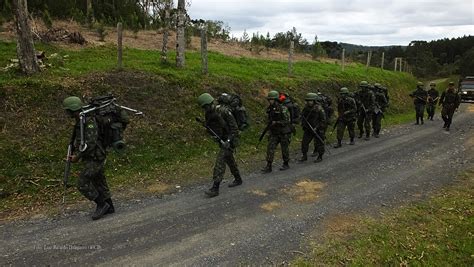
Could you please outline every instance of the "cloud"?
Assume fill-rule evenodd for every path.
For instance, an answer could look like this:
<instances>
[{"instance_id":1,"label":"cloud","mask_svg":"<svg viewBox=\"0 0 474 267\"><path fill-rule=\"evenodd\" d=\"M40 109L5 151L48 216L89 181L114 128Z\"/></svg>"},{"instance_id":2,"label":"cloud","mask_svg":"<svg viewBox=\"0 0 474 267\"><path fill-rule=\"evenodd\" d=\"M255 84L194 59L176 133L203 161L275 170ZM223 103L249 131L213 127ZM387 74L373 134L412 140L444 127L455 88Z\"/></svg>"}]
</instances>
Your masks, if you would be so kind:
<instances>
[{"instance_id":1,"label":"cloud","mask_svg":"<svg viewBox=\"0 0 474 267\"><path fill-rule=\"evenodd\" d=\"M224 1L206 0L194 0L189 9L190 17L224 21L228 23L234 36L241 36L245 29L249 34L256 32L264 34L269 31L272 36L278 32L285 32L294 27L308 40L312 41L316 34L320 40L328 40L368 45L386 45L395 44L406 45L412 40L427 40L468 35L474 35L474 9L472 0L452 0L448 2L444 0L409 0L387 1L365 0L335 0L331 1L319 0L260 0L228 0Z\"/></svg>"}]
</instances>

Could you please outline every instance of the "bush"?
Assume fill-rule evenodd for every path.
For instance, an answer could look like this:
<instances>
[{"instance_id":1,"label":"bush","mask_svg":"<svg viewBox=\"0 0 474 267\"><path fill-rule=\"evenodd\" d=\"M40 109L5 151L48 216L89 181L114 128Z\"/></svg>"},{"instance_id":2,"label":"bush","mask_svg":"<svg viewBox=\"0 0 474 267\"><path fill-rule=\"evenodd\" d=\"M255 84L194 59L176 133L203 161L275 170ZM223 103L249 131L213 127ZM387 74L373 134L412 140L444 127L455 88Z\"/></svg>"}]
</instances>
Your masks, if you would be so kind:
<instances>
[{"instance_id":1,"label":"bush","mask_svg":"<svg viewBox=\"0 0 474 267\"><path fill-rule=\"evenodd\" d=\"M105 28L103 24L104 23L98 23L96 29L97 35L98 33L99 41L104 42L105 40L105 36L109 35L108 34L108 33Z\"/></svg>"},{"instance_id":2,"label":"bush","mask_svg":"<svg viewBox=\"0 0 474 267\"><path fill-rule=\"evenodd\" d=\"M53 23L52 19L48 10L44 10L42 13L42 19L45 25L48 29L51 29L53 27Z\"/></svg>"}]
</instances>

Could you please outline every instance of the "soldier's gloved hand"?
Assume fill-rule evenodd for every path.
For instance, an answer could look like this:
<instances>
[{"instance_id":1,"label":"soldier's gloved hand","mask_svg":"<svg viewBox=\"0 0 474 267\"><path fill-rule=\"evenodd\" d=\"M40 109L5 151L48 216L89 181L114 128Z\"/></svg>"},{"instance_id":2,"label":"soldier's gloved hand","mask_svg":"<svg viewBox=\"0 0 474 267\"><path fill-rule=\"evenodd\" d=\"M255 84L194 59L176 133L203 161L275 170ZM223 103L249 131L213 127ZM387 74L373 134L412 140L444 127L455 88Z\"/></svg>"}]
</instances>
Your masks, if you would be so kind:
<instances>
[{"instance_id":1,"label":"soldier's gloved hand","mask_svg":"<svg viewBox=\"0 0 474 267\"><path fill-rule=\"evenodd\" d=\"M231 147L230 140L228 140L226 141L221 143L221 147L225 149L230 149Z\"/></svg>"}]
</instances>

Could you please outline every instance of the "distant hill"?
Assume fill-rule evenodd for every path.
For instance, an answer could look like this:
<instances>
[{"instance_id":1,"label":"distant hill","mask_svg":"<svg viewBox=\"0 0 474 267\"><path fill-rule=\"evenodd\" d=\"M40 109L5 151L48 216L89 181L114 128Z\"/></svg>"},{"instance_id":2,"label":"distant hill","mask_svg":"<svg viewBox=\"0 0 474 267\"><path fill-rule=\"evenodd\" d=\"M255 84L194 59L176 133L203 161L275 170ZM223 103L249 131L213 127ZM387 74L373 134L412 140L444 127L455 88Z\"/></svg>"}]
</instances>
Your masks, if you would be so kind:
<instances>
[{"instance_id":1,"label":"distant hill","mask_svg":"<svg viewBox=\"0 0 474 267\"><path fill-rule=\"evenodd\" d=\"M358 45L347 43L339 43L345 50L346 52L351 53L355 51L367 52L368 51L374 51L378 50L382 48L386 50L387 50L393 47L400 47L404 50L405 50L407 46L394 45L386 46L368 46Z\"/></svg>"}]
</instances>

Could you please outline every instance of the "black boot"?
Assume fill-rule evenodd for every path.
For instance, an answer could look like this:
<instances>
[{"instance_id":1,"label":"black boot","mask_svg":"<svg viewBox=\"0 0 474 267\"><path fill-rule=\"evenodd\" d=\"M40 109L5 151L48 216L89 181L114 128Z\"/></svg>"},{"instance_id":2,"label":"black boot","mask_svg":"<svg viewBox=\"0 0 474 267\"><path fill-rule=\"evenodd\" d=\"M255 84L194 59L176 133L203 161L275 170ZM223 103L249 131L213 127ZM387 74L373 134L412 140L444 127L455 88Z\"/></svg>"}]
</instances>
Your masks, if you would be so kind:
<instances>
[{"instance_id":1,"label":"black boot","mask_svg":"<svg viewBox=\"0 0 474 267\"><path fill-rule=\"evenodd\" d=\"M280 171L282 171L286 170L290 168L288 162L284 162L282 166L280 167Z\"/></svg>"},{"instance_id":2,"label":"black boot","mask_svg":"<svg viewBox=\"0 0 474 267\"><path fill-rule=\"evenodd\" d=\"M313 154L312 152L311 157L316 157L318 155L317 151L313 151Z\"/></svg>"},{"instance_id":3,"label":"black boot","mask_svg":"<svg viewBox=\"0 0 474 267\"><path fill-rule=\"evenodd\" d=\"M272 172L272 163L270 162L268 162L266 166L267 167L265 167L260 171L263 173L268 173Z\"/></svg>"},{"instance_id":4,"label":"black boot","mask_svg":"<svg viewBox=\"0 0 474 267\"><path fill-rule=\"evenodd\" d=\"M307 154L303 154L301 158L297 160L299 161L297 162L303 162L307 161Z\"/></svg>"},{"instance_id":5,"label":"black boot","mask_svg":"<svg viewBox=\"0 0 474 267\"><path fill-rule=\"evenodd\" d=\"M314 162L317 163L321 162L323 159L323 154L319 154L317 158Z\"/></svg>"},{"instance_id":6,"label":"black boot","mask_svg":"<svg viewBox=\"0 0 474 267\"><path fill-rule=\"evenodd\" d=\"M338 140L336 145L332 146L335 148L340 148L342 145L342 140Z\"/></svg>"},{"instance_id":7,"label":"black boot","mask_svg":"<svg viewBox=\"0 0 474 267\"><path fill-rule=\"evenodd\" d=\"M350 138L350 142L349 145L355 145L354 138Z\"/></svg>"},{"instance_id":8,"label":"black boot","mask_svg":"<svg viewBox=\"0 0 474 267\"><path fill-rule=\"evenodd\" d=\"M424 123L423 117L421 117L421 125L425 124Z\"/></svg>"},{"instance_id":9,"label":"black boot","mask_svg":"<svg viewBox=\"0 0 474 267\"><path fill-rule=\"evenodd\" d=\"M113 199L109 198L104 201L109 204L110 207L109 208L106 213L107 214L111 214L115 212L115 211L112 200Z\"/></svg>"},{"instance_id":10,"label":"black boot","mask_svg":"<svg viewBox=\"0 0 474 267\"><path fill-rule=\"evenodd\" d=\"M375 138L379 138L379 132L377 131L378 132L374 132L374 136Z\"/></svg>"},{"instance_id":11,"label":"black boot","mask_svg":"<svg viewBox=\"0 0 474 267\"><path fill-rule=\"evenodd\" d=\"M227 186L231 188L233 187L241 185L243 182L240 176L236 177L235 177L234 181Z\"/></svg>"},{"instance_id":12,"label":"black boot","mask_svg":"<svg viewBox=\"0 0 474 267\"><path fill-rule=\"evenodd\" d=\"M370 140L370 133L367 133L365 139L366 140Z\"/></svg>"},{"instance_id":13,"label":"black boot","mask_svg":"<svg viewBox=\"0 0 474 267\"><path fill-rule=\"evenodd\" d=\"M105 201L102 196L98 196L94 201L97 205L96 209L92 216L93 221L94 220L97 220L101 218L106 214L110 207L110 205L106 202Z\"/></svg>"},{"instance_id":14,"label":"black boot","mask_svg":"<svg viewBox=\"0 0 474 267\"><path fill-rule=\"evenodd\" d=\"M362 138L364 133L363 131L360 131L358 138Z\"/></svg>"},{"instance_id":15,"label":"black boot","mask_svg":"<svg viewBox=\"0 0 474 267\"><path fill-rule=\"evenodd\" d=\"M219 195L219 188L220 182L214 182L212 187L209 189L205 191L205 194L210 198L215 197Z\"/></svg>"}]
</instances>

